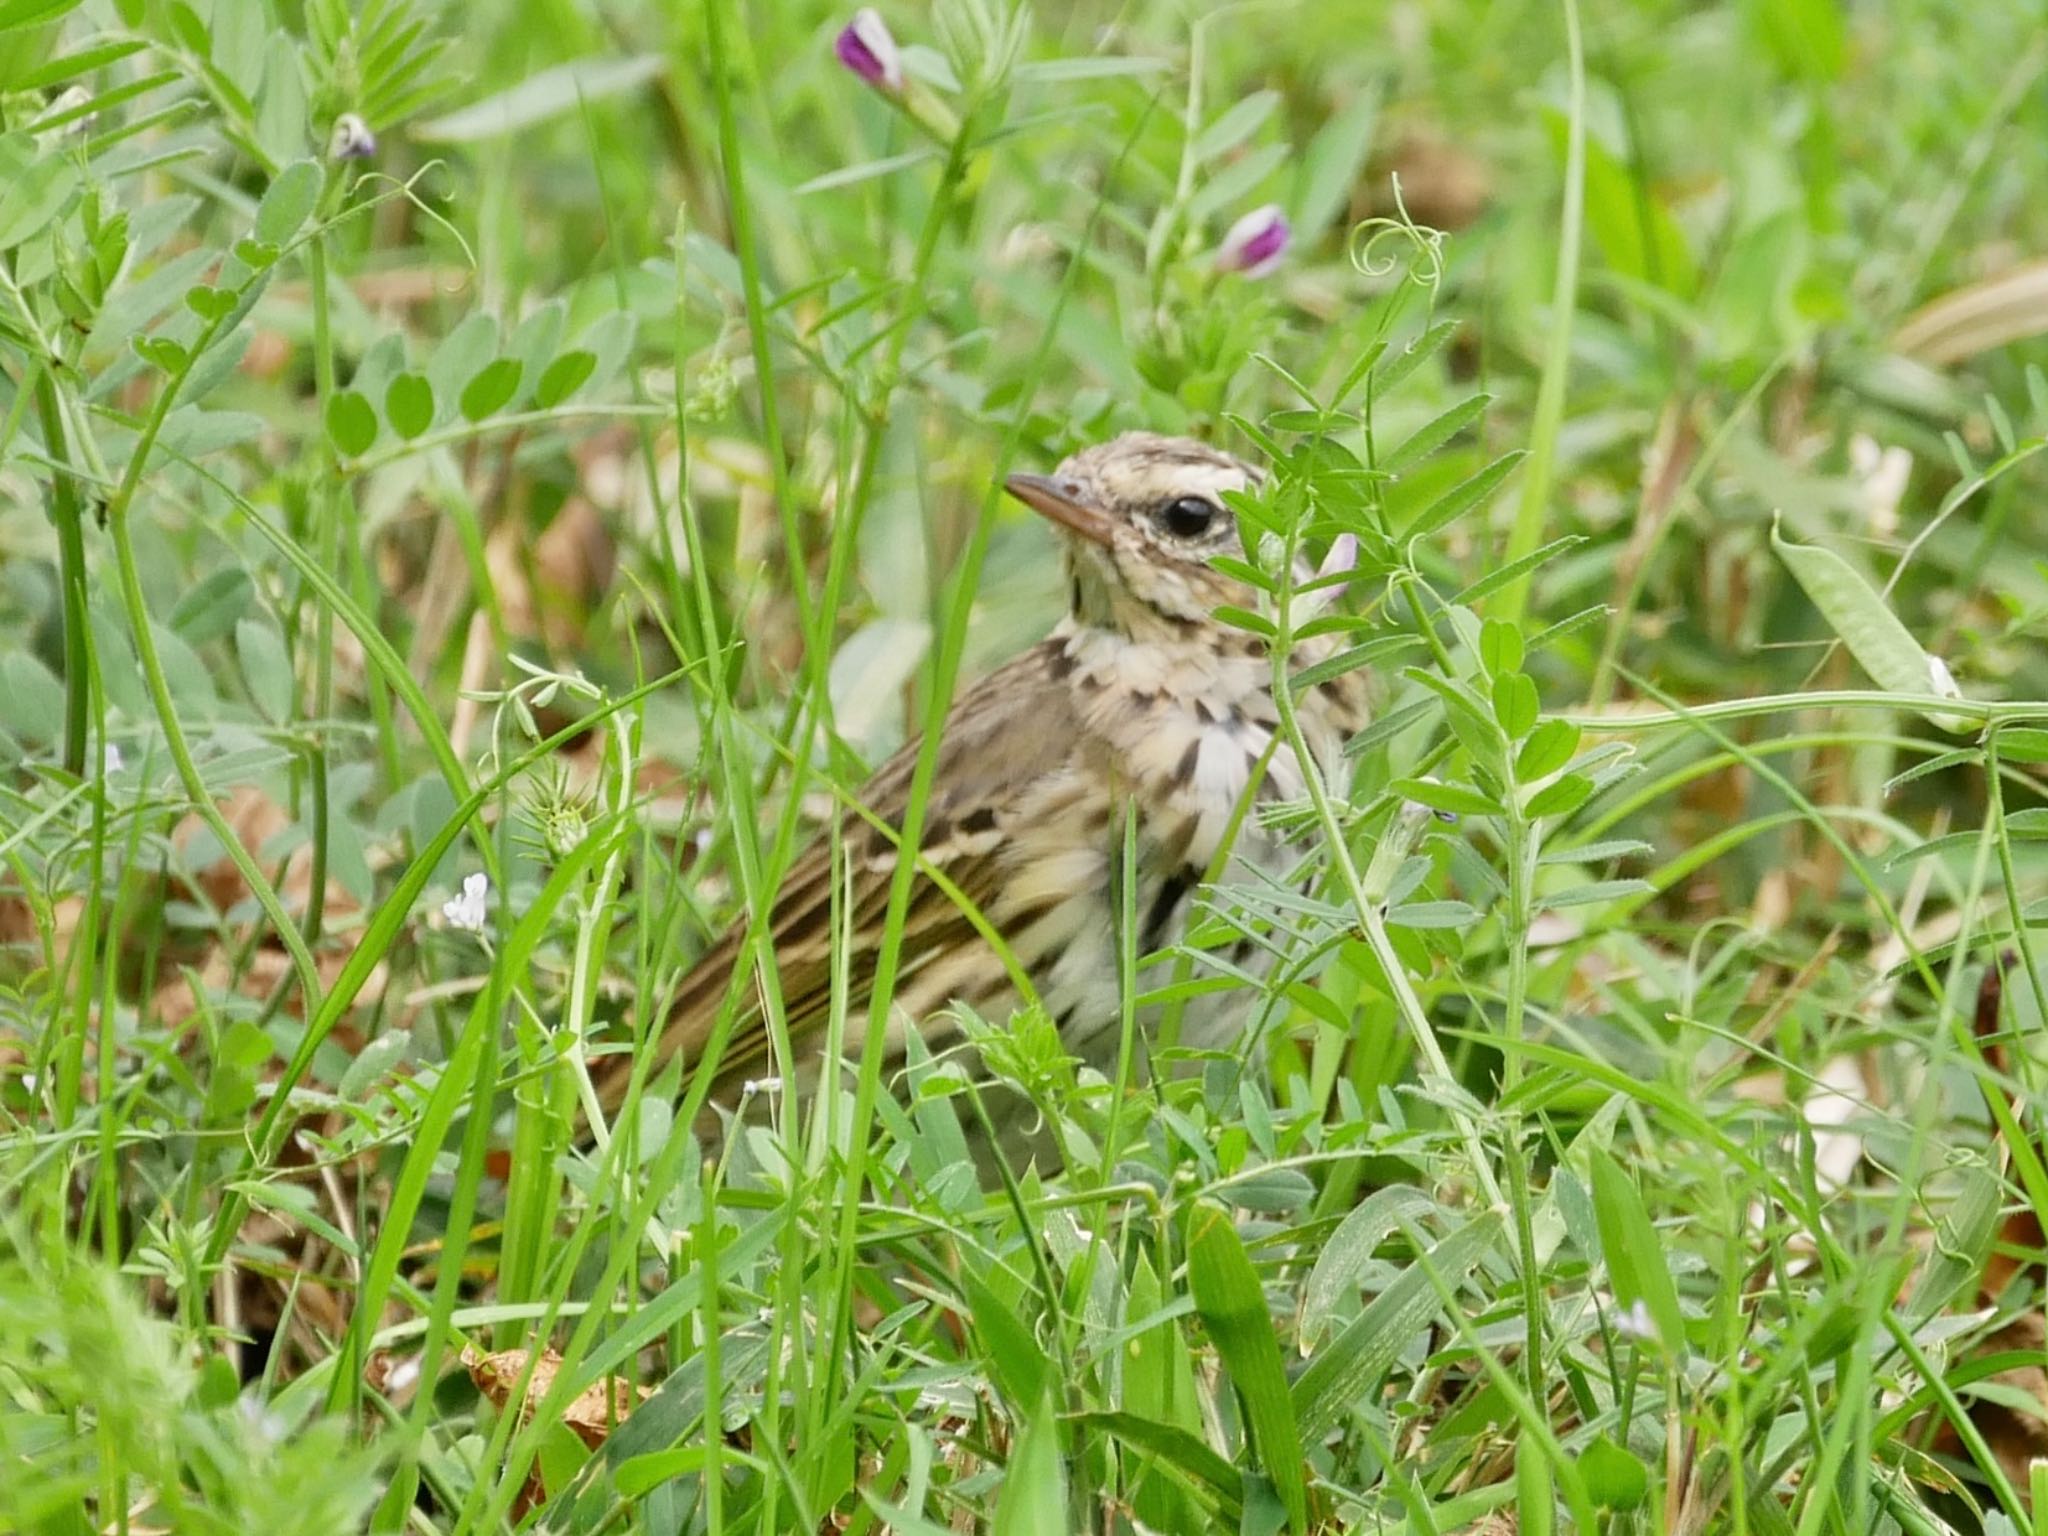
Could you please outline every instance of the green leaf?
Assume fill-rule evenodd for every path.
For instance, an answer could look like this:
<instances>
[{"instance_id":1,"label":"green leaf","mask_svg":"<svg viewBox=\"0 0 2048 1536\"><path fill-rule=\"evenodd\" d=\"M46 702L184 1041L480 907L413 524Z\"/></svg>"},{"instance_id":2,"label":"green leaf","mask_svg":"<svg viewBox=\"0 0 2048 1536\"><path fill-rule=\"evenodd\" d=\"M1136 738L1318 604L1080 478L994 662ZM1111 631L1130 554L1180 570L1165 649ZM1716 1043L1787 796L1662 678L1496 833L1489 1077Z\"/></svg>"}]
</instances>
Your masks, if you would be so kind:
<instances>
[{"instance_id":1,"label":"green leaf","mask_svg":"<svg viewBox=\"0 0 2048 1536\"><path fill-rule=\"evenodd\" d=\"M1555 558L1587 542L1584 535L1567 535L1544 545L1523 558L1495 569L1454 596L1451 601L1452 606L1471 606L1495 592L1513 584Z\"/></svg>"},{"instance_id":2,"label":"green leaf","mask_svg":"<svg viewBox=\"0 0 2048 1536\"><path fill-rule=\"evenodd\" d=\"M203 320L211 322L224 320L233 313L238 302L238 295L231 291L198 284L184 294L184 303L189 310Z\"/></svg>"},{"instance_id":3,"label":"green leaf","mask_svg":"<svg viewBox=\"0 0 2048 1536\"><path fill-rule=\"evenodd\" d=\"M1214 1206L1198 1205L1191 1216L1188 1249L1188 1275L1196 1309L1244 1406L1251 1440L1296 1532L1306 1530L1308 1513L1301 1438L1289 1392L1273 1322L1262 1287L1228 1214Z\"/></svg>"},{"instance_id":4,"label":"green leaf","mask_svg":"<svg viewBox=\"0 0 2048 1536\"><path fill-rule=\"evenodd\" d=\"M24 647L13 646L0 653L0 722L12 733L33 743L44 744L56 741L64 730L65 692L63 684L38 657Z\"/></svg>"},{"instance_id":5,"label":"green leaf","mask_svg":"<svg viewBox=\"0 0 2048 1536\"><path fill-rule=\"evenodd\" d=\"M975 1327L981 1337L995 1382L1015 1412L1025 1412L1051 1390L1053 1374L1046 1355L1029 1328L999 1296L970 1270L961 1275L962 1294Z\"/></svg>"},{"instance_id":6,"label":"green leaf","mask_svg":"<svg viewBox=\"0 0 2048 1536\"><path fill-rule=\"evenodd\" d=\"M1420 427L1398 446L1382 457L1374 467L1387 472L1396 472L1427 457L1460 432L1478 420L1490 402L1490 397L1482 394L1462 401Z\"/></svg>"},{"instance_id":7,"label":"green leaf","mask_svg":"<svg viewBox=\"0 0 2048 1536\"><path fill-rule=\"evenodd\" d=\"M294 682L290 661L280 637L268 623L258 619L246 618L237 622L235 628L237 652L244 680L255 704L273 723L284 724L291 716Z\"/></svg>"},{"instance_id":8,"label":"green leaf","mask_svg":"<svg viewBox=\"0 0 2048 1536\"><path fill-rule=\"evenodd\" d=\"M36 236L63 211L78 186L78 174L70 157L57 155L38 156L27 134L12 134L0 139L0 252L7 251Z\"/></svg>"},{"instance_id":9,"label":"green leaf","mask_svg":"<svg viewBox=\"0 0 2048 1536\"><path fill-rule=\"evenodd\" d=\"M83 0L0 0L0 32L12 30L51 21L77 7Z\"/></svg>"},{"instance_id":10,"label":"green leaf","mask_svg":"<svg viewBox=\"0 0 2048 1536\"><path fill-rule=\"evenodd\" d=\"M1464 901L1445 899L1441 900L1394 904L1387 912L1386 921L1393 926L1414 929L1454 929L1467 927L1479 921L1484 914L1477 908Z\"/></svg>"},{"instance_id":11,"label":"green leaf","mask_svg":"<svg viewBox=\"0 0 2048 1536\"><path fill-rule=\"evenodd\" d=\"M544 410L551 409L570 397L590 379L597 365L596 355L587 350L577 349L560 354L546 367L535 390L534 401L537 408Z\"/></svg>"},{"instance_id":12,"label":"green leaf","mask_svg":"<svg viewBox=\"0 0 2048 1536\"><path fill-rule=\"evenodd\" d=\"M1638 1300L1644 1304L1669 1355L1683 1359L1686 1347L1682 1315L1676 1289L1665 1260L1665 1243L1652 1224L1636 1184L1608 1151L1596 1150L1589 1155L1593 1197L1602 1250L1617 1303L1625 1311L1633 1310Z\"/></svg>"},{"instance_id":13,"label":"green leaf","mask_svg":"<svg viewBox=\"0 0 2048 1536\"><path fill-rule=\"evenodd\" d=\"M943 158L941 152L936 146L924 146L907 152L844 165L802 182L792 190L791 196L800 197L859 184Z\"/></svg>"},{"instance_id":14,"label":"green leaf","mask_svg":"<svg viewBox=\"0 0 2048 1536\"><path fill-rule=\"evenodd\" d=\"M1271 621L1260 615L1236 605L1225 605L1214 610L1214 617L1220 622L1269 639L1276 638L1277 630Z\"/></svg>"},{"instance_id":15,"label":"green leaf","mask_svg":"<svg viewBox=\"0 0 2048 1536\"><path fill-rule=\"evenodd\" d=\"M1066 1507L1066 1483L1059 1443L1058 1423L1049 1391L1018 1428L989 1527L991 1536L1069 1536L1071 1528Z\"/></svg>"},{"instance_id":16,"label":"green leaf","mask_svg":"<svg viewBox=\"0 0 2048 1536\"><path fill-rule=\"evenodd\" d=\"M1241 1499L1241 1482L1233 1468L1198 1439L1202 1427L1192 1354L1176 1317L1164 1313L1164 1294L1148 1253L1139 1251L1123 1301L1122 1404L1127 1414L1110 1416L1130 1419L1135 1426L1108 1424L1112 1432L1150 1451L1187 1476L1213 1483L1232 1504ZM1162 1470L1147 1468L1139 1472L1129 1497L1141 1521L1161 1531L1199 1529L1190 1493Z\"/></svg>"},{"instance_id":17,"label":"green leaf","mask_svg":"<svg viewBox=\"0 0 2048 1536\"><path fill-rule=\"evenodd\" d=\"M1456 815L1498 816L1504 814L1504 807L1474 787L1459 782L1416 778L1401 778L1388 785L1390 791L1433 809Z\"/></svg>"},{"instance_id":18,"label":"green leaf","mask_svg":"<svg viewBox=\"0 0 2048 1536\"><path fill-rule=\"evenodd\" d=\"M1492 690L1492 700L1495 717L1510 740L1519 740L1530 732L1537 723L1540 713L1540 702L1535 684L1527 675L1515 672L1496 675Z\"/></svg>"},{"instance_id":19,"label":"green leaf","mask_svg":"<svg viewBox=\"0 0 2048 1536\"><path fill-rule=\"evenodd\" d=\"M1243 1478L1238 1469L1189 1430L1165 1424L1128 1412L1097 1410L1075 1415L1077 1422L1104 1429L1120 1440L1170 1466L1191 1482L1202 1484L1217 1498L1225 1514L1234 1517L1243 1497ZM1133 1501L1143 1519L1143 1489L1157 1485L1178 1494L1182 1491L1170 1480L1150 1474ZM1196 1530L1201 1527L1188 1518L1176 1525L1162 1526L1154 1522L1155 1529ZM1185 1510L1185 1502L1172 1507Z\"/></svg>"},{"instance_id":20,"label":"green leaf","mask_svg":"<svg viewBox=\"0 0 2048 1536\"><path fill-rule=\"evenodd\" d=\"M545 69L506 90L415 127L413 137L428 143L467 143L508 135L578 109L583 102L594 102L628 92L659 76L665 65L661 55L641 54L618 58L587 57Z\"/></svg>"},{"instance_id":21,"label":"green leaf","mask_svg":"<svg viewBox=\"0 0 2048 1536\"><path fill-rule=\"evenodd\" d=\"M1392 1282L1324 1348L1318 1351L1293 1384L1291 1396L1301 1439L1316 1444L1342 1414L1371 1393L1404 1351L1442 1312L1443 1300L1428 1272L1419 1261L1403 1269ZM1491 1210L1473 1218L1426 1250L1430 1266L1446 1286L1455 1288L1494 1245L1500 1229L1500 1216Z\"/></svg>"},{"instance_id":22,"label":"green leaf","mask_svg":"<svg viewBox=\"0 0 2048 1536\"><path fill-rule=\"evenodd\" d=\"M368 400L361 394L351 389L339 392L330 399L326 413L326 425L329 437L340 454L346 458L360 457L376 440L378 425L375 413Z\"/></svg>"},{"instance_id":23,"label":"green leaf","mask_svg":"<svg viewBox=\"0 0 2048 1536\"><path fill-rule=\"evenodd\" d=\"M1954 686L1901 621L1854 568L1832 550L1785 540L1775 518L1770 541L1798 582L1863 669L1883 690L1915 697L1954 694ZM1973 728L1968 718L1925 709L1922 715L1938 728L1957 733Z\"/></svg>"},{"instance_id":24,"label":"green leaf","mask_svg":"<svg viewBox=\"0 0 2048 1536\"><path fill-rule=\"evenodd\" d=\"M1374 389L1376 396L1383 397L1442 349L1460 327L1458 321L1446 320L1431 325L1404 348L1390 353L1374 372Z\"/></svg>"},{"instance_id":25,"label":"green leaf","mask_svg":"<svg viewBox=\"0 0 2048 1536\"><path fill-rule=\"evenodd\" d=\"M323 186L323 173L319 163L309 159L299 159L284 167L272 181L258 207L254 229L256 239L281 249L297 235L315 208Z\"/></svg>"},{"instance_id":26,"label":"green leaf","mask_svg":"<svg viewBox=\"0 0 2048 1536\"><path fill-rule=\"evenodd\" d=\"M1581 728L1566 719L1554 718L1542 721L1530 732L1516 759L1515 772L1518 781L1525 784L1539 781L1566 765L1576 752L1581 738Z\"/></svg>"},{"instance_id":27,"label":"green leaf","mask_svg":"<svg viewBox=\"0 0 2048 1536\"><path fill-rule=\"evenodd\" d=\"M1995 739L1998 757L2003 761L2035 764L2048 763L2048 730L2036 728L2008 728L2000 730Z\"/></svg>"},{"instance_id":28,"label":"green leaf","mask_svg":"<svg viewBox=\"0 0 2048 1536\"><path fill-rule=\"evenodd\" d=\"M307 95L301 50L289 33L280 28L272 33L265 47L262 86L258 97L255 130L257 143L274 164L291 160L303 151L306 145Z\"/></svg>"},{"instance_id":29,"label":"green leaf","mask_svg":"<svg viewBox=\"0 0 2048 1536\"><path fill-rule=\"evenodd\" d=\"M1318 129L1301 157L1290 207L1297 233L1302 239L1312 239L1342 215L1367 163L1381 99L1378 89L1367 87L1360 90Z\"/></svg>"},{"instance_id":30,"label":"green leaf","mask_svg":"<svg viewBox=\"0 0 2048 1536\"><path fill-rule=\"evenodd\" d=\"M404 372L393 378L385 393L385 416L400 439L410 442L426 431L433 421L435 402L432 386L424 376L413 372Z\"/></svg>"},{"instance_id":31,"label":"green leaf","mask_svg":"<svg viewBox=\"0 0 2048 1536\"><path fill-rule=\"evenodd\" d=\"M411 1034L402 1029L389 1029L360 1048L344 1073L337 1088L339 1097L350 1102L362 1102L367 1091L410 1055L413 1042Z\"/></svg>"},{"instance_id":32,"label":"green leaf","mask_svg":"<svg viewBox=\"0 0 2048 1536\"><path fill-rule=\"evenodd\" d=\"M1599 1506L1620 1510L1634 1509L1642 1503L1648 1492L1648 1473L1642 1462L1632 1453L1602 1432L1579 1458L1579 1468L1585 1482L1587 1495Z\"/></svg>"},{"instance_id":33,"label":"green leaf","mask_svg":"<svg viewBox=\"0 0 2048 1536\"><path fill-rule=\"evenodd\" d=\"M1614 880L1591 882L1541 896L1536 904L1541 908L1553 910L1601 903L1630 896L1654 893L1656 887L1640 879L1624 878Z\"/></svg>"},{"instance_id":34,"label":"green leaf","mask_svg":"<svg viewBox=\"0 0 2048 1536\"><path fill-rule=\"evenodd\" d=\"M44 90L98 70L145 48L148 44L139 38L98 44L52 59L13 78L0 74L0 84L19 91ZM79 0L61 0L66 6L76 4Z\"/></svg>"},{"instance_id":35,"label":"green leaf","mask_svg":"<svg viewBox=\"0 0 2048 1536\"><path fill-rule=\"evenodd\" d=\"M1959 1187L1937 1218L1927 1256L1910 1289L1905 1313L1916 1327L1941 1311L1967 1283L1977 1278L1997 1236L2000 1216L2000 1180L1980 1163L1958 1169Z\"/></svg>"},{"instance_id":36,"label":"green leaf","mask_svg":"<svg viewBox=\"0 0 2048 1536\"><path fill-rule=\"evenodd\" d=\"M461 392L459 405L462 415L472 423L479 422L500 410L509 403L517 391L522 372L521 366L515 359L499 358L487 364L470 379Z\"/></svg>"},{"instance_id":37,"label":"green leaf","mask_svg":"<svg viewBox=\"0 0 2048 1536\"><path fill-rule=\"evenodd\" d=\"M1533 796L1524 809L1525 816L1531 820L1552 816L1569 815L1583 805L1593 792L1593 783L1582 774L1570 773L1552 782Z\"/></svg>"},{"instance_id":38,"label":"green leaf","mask_svg":"<svg viewBox=\"0 0 2048 1536\"><path fill-rule=\"evenodd\" d=\"M250 602L253 586L248 572L239 565L228 565L214 571L184 593L173 608L171 625L189 645L202 646L231 632Z\"/></svg>"},{"instance_id":39,"label":"green leaf","mask_svg":"<svg viewBox=\"0 0 2048 1536\"><path fill-rule=\"evenodd\" d=\"M1205 164L1237 148L1253 135L1281 104L1281 94L1272 90L1258 90L1239 98L1230 108L1197 135L1191 152L1197 162Z\"/></svg>"},{"instance_id":40,"label":"green leaf","mask_svg":"<svg viewBox=\"0 0 2048 1536\"><path fill-rule=\"evenodd\" d=\"M1519 626L1506 620L1486 619L1481 626L1479 653L1482 664L1489 675L1497 678L1520 671L1524 655L1523 639Z\"/></svg>"},{"instance_id":41,"label":"green leaf","mask_svg":"<svg viewBox=\"0 0 2048 1536\"><path fill-rule=\"evenodd\" d=\"M180 45L203 61L210 58L212 41L208 28L186 0L169 0L168 13L171 28Z\"/></svg>"},{"instance_id":42,"label":"green leaf","mask_svg":"<svg viewBox=\"0 0 2048 1536\"><path fill-rule=\"evenodd\" d=\"M1324 1245L1303 1289L1298 1336L1305 1349L1319 1342L1341 1302L1354 1293L1375 1251L1396 1230L1439 1211L1439 1205L1423 1191L1406 1185L1390 1185L1371 1194L1346 1216Z\"/></svg>"}]
</instances>

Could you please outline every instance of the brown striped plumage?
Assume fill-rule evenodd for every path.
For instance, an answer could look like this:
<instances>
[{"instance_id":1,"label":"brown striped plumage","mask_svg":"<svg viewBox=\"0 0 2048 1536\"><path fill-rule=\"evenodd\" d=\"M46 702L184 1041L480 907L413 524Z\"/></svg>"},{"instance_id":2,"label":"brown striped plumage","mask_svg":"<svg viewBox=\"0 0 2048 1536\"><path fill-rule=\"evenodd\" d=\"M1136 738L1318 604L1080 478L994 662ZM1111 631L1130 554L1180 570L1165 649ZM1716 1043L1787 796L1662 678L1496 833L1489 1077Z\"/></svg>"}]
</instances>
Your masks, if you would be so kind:
<instances>
[{"instance_id":1,"label":"brown striped plumage","mask_svg":"<svg viewBox=\"0 0 2048 1536\"><path fill-rule=\"evenodd\" d=\"M942 879L917 879L906 923L890 1033L891 1055L900 1054L901 1031L918 1021L933 1044L947 1005L959 1002L1000 1023L1020 998L1008 969L965 910L970 906L1005 943L1076 1056L1105 1069L1115 1058L1118 1016L1115 867L1127 804L1136 804L1139 859L1134 888L1141 954L1177 941L1193 897L1278 729L1266 647L1210 617L1222 604L1256 607L1255 593L1207 562L1239 551L1234 520L1217 498L1258 481L1256 470L1194 441L1132 433L1069 458L1052 477L1013 476L1009 488L1065 531L1071 612L1049 638L963 692L948 714L921 837L923 862ZM770 940L786 1018L800 1057L815 1051L831 1002L831 841L822 839L794 863L776 897ZM858 814L841 821L851 932L848 1053L857 1051L895 859L895 841ZM736 926L684 978L657 1047L694 1061L707 1045L730 982L741 933ZM1351 673L1297 697L1302 731L1325 775L1341 773L1341 741L1364 723L1363 682ZM718 1062L721 1083L774 1074L756 982ZM860 805L894 829L902 820L919 745L909 742L859 792ZM1183 1044L1225 1046L1242 1027L1242 996L1188 1012ZM1276 874L1295 858L1245 816L1231 858ZM1284 742L1267 759L1258 797L1289 800L1304 792L1300 767ZM615 1102L630 1072L629 1058L613 1055L599 1066L601 1096ZM1321 659L1334 645L1325 638L1298 647L1297 666ZM816 1062L790 1064L808 1079Z\"/></svg>"}]
</instances>

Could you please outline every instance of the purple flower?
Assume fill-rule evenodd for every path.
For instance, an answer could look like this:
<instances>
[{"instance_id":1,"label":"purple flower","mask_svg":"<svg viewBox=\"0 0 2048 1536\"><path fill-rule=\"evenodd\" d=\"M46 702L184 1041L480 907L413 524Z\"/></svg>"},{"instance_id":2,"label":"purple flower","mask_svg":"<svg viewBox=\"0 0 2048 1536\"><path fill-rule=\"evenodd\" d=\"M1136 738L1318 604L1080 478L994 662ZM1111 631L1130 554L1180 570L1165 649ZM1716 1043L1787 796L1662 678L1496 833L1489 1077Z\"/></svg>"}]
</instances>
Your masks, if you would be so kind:
<instances>
[{"instance_id":1,"label":"purple flower","mask_svg":"<svg viewBox=\"0 0 2048 1536\"><path fill-rule=\"evenodd\" d=\"M1264 277L1278 265L1291 242L1291 228L1283 210L1276 204L1267 204L1240 217L1225 234L1216 254L1216 264L1219 270L1237 272L1250 277Z\"/></svg>"},{"instance_id":2,"label":"purple flower","mask_svg":"<svg viewBox=\"0 0 2048 1536\"><path fill-rule=\"evenodd\" d=\"M905 84L899 49L885 22L873 8L864 7L857 11L835 40L835 52L841 63L873 87L892 93L900 92Z\"/></svg>"}]
</instances>

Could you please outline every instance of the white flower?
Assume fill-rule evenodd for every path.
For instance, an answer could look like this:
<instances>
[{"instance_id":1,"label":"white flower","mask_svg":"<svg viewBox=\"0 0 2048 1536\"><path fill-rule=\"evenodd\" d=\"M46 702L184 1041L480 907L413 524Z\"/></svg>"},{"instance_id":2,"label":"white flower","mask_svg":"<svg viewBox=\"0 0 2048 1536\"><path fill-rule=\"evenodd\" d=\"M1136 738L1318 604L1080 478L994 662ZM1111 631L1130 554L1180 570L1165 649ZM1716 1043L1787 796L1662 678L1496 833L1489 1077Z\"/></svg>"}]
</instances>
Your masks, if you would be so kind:
<instances>
[{"instance_id":1,"label":"white flower","mask_svg":"<svg viewBox=\"0 0 2048 1536\"><path fill-rule=\"evenodd\" d=\"M746 1080L743 1084L743 1096L753 1096L779 1093L783 1087L783 1081L778 1075L764 1078Z\"/></svg>"},{"instance_id":2,"label":"white flower","mask_svg":"<svg viewBox=\"0 0 2048 1536\"><path fill-rule=\"evenodd\" d=\"M122 771L125 765L121 752L116 744L109 742L104 745L104 763L105 773L110 776Z\"/></svg>"},{"instance_id":3,"label":"white flower","mask_svg":"<svg viewBox=\"0 0 2048 1536\"><path fill-rule=\"evenodd\" d=\"M329 144L329 158L339 161L368 159L376 154L377 142L375 135L361 116L352 112L341 114L335 121Z\"/></svg>"},{"instance_id":4,"label":"white flower","mask_svg":"<svg viewBox=\"0 0 2048 1536\"><path fill-rule=\"evenodd\" d=\"M1627 1310L1616 1317L1613 1330L1620 1337L1639 1344L1657 1342L1660 1336L1656 1324L1645 1299L1638 1297Z\"/></svg>"},{"instance_id":5,"label":"white flower","mask_svg":"<svg viewBox=\"0 0 2048 1536\"><path fill-rule=\"evenodd\" d=\"M1940 657L1930 655L1928 659L1931 689L1934 694L1944 698L1959 699L1963 697L1962 691L1946 664Z\"/></svg>"},{"instance_id":6,"label":"white flower","mask_svg":"<svg viewBox=\"0 0 2048 1536\"><path fill-rule=\"evenodd\" d=\"M1859 500L1873 534L1883 538L1897 531L1898 510L1911 478L1914 462L1910 451L1898 446L1883 447L1866 434L1858 433L1848 443L1848 455L1852 474L1858 483Z\"/></svg>"},{"instance_id":7,"label":"white flower","mask_svg":"<svg viewBox=\"0 0 2048 1536\"><path fill-rule=\"evenodd\" d=\"M486 912L486 899L489 889L488 877L480 871L466 876L459 895L443 903L442 914L451 927L471 932L481 932L485 926Z\"/></svg>"}]
</instances>

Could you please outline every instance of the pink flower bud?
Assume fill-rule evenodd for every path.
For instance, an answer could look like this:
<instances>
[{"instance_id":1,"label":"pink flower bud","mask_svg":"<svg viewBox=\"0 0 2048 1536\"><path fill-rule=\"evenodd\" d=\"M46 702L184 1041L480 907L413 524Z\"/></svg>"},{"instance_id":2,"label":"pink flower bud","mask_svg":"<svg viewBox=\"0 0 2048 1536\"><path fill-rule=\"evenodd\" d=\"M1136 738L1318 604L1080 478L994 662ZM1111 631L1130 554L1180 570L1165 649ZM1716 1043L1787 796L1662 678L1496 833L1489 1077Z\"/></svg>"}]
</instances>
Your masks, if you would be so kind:
<instances>
[{"instance_id":1,"label":"pink flower bud","mask_svg":"<svg viewBox=\"0 0 2048 1536\"><path fill-rule=\"evenodd\" d=\"M899 49L885 22L873 8L864 7L857 11L835 40L835 52L841 63L871 86L892 93L902 91L904 76Z\"/></svg>"},{"instance_id":2,"label":"pink flower bud","mask_svg":"<svg viewBox=\"0 0 2048 1536\"><path fill-rule=\"evenodd\" d=\"M1268 204L1253 210L1239 218L1226 233L1215 254L1218 270L1241 273L1249 277L1264 277L1278 265L1291 242L1291 228L1283 210L1276 204Z\"/></svg>"}]
</instances>

